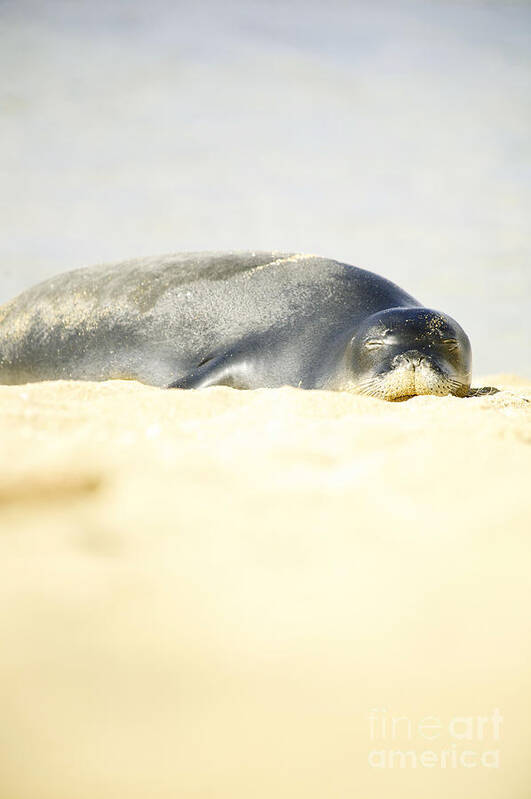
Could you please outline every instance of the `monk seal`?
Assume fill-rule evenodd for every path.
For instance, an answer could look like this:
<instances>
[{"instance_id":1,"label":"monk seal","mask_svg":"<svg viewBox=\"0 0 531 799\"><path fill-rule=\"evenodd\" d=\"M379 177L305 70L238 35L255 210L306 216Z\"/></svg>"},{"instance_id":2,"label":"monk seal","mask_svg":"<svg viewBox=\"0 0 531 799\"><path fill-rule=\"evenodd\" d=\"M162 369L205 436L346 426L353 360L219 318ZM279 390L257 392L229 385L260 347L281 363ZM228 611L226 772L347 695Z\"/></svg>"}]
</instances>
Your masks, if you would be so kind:
<instances>
[{"instance_id":1,"label":"monk seal","mask_svg":"<svg viewBox=\"0 0 531 799\"><path fill-rule=\"evenodd\" d=\"M469 339L457 322L445 314L425 307L394 283L367 270L318 256L272 252L231 252L227 253L183 253L79 269L51 279L28 290L0 308L0 382L10 384L59 379L104 380L115 378L133 379L160 387L193 388L221 385L244 389L290 385L308 389L348 390L392 401L423 394L466 396L470 386L471 353Z\"/></svg>"}]
</instances>

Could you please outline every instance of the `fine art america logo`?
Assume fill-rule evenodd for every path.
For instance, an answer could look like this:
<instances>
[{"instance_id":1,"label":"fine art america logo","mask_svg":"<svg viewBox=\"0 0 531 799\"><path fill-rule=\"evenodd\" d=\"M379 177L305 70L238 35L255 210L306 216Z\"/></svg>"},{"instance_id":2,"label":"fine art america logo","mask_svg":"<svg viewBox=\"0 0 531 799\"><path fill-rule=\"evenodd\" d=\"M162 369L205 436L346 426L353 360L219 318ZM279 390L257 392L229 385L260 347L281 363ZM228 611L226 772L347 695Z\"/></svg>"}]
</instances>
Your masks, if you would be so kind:
<instances>
[{"instance_id":1,"label":"fine art america logo","mask_svg":"<svg viewBox=\"0 0 531 799\"><path fill-rule=\"evenodd\" d=\"M445 769L468 768L500 768L500 750L499 745L503 718L497 707L489 715L467 716L456 716L446 719L436 716L426 716L414 719L404 715L393 715L383 708L374 708L368 713L371 747L368 757L369 765L374 768L441 768Z\"/></svg>"}]
</instances>

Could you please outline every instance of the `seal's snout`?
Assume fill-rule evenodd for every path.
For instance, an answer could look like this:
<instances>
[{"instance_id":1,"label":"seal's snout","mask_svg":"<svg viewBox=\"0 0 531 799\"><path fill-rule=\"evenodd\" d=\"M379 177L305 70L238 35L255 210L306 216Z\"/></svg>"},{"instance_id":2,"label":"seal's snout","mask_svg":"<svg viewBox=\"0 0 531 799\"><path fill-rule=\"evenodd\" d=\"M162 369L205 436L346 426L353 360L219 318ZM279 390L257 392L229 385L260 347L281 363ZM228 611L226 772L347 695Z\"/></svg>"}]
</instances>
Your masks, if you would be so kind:
<instances>
[{"instance_id":1,"label":"seal's snout","mask_svg":"<svg viewBox=\"0 0 531 799\"><path fill-rule=\"evenodd\" d=\"M423 354L417 350L410 350L393 357L392 366L395 367L414 369L420 366L427 360Z\"/></svg>"}]
</instances>

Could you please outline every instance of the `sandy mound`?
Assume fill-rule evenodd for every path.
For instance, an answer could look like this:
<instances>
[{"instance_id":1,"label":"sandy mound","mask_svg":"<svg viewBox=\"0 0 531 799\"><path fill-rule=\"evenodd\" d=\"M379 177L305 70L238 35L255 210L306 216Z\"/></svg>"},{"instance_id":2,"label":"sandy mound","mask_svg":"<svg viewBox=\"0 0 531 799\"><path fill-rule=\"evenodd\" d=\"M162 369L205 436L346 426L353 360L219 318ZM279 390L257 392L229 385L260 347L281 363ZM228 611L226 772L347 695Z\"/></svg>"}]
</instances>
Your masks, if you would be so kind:
<instances>
[{"instance_id":1,"label":"sandy mound","mask_svg":"<svg viewBox=\"0 0 531 799\"><path fill-rule=\"evenodd\" d=\"M286 389L239 392L223 388L166 392L132 383L53 383L1 388L0 516L1 526L0 784L8 799L73 799L211 797L222 799L289 797L423 798L527 798L531 774L528 733L531 702L530 541L531 382L500 376L487 381L505 390L471 399L423 397L395 405L344 394Z\"/></svg>"}]
</instances>

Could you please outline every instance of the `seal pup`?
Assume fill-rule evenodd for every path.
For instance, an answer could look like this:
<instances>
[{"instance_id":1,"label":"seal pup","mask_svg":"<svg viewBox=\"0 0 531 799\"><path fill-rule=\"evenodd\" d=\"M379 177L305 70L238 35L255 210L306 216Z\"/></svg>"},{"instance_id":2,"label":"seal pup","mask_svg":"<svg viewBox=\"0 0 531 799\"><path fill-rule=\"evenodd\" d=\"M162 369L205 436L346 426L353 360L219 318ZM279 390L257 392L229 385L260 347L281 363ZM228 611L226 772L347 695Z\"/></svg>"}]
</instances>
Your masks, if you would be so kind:
<instances>
[{"instance_id":1,"label":"seal pup","mask_svg":"<svg viewBox=\"0 0 531 799\"><path fill-rule=\"evenodd\" d=\"M271 252L230 252L226 253L182 253L75 270L46 281L26 291L0 308L0 383L13 384L54 379L83 380L133 379L160 387L190 388L223 385L244 389L290 385L308 389L348 390L388 400L399 400L421 394L467 396L470 385L471 352L468 337L457 322L445 314L425 307L394 283L371 272L344 263L312 255Z\"/></svg>"}]
</instances>

